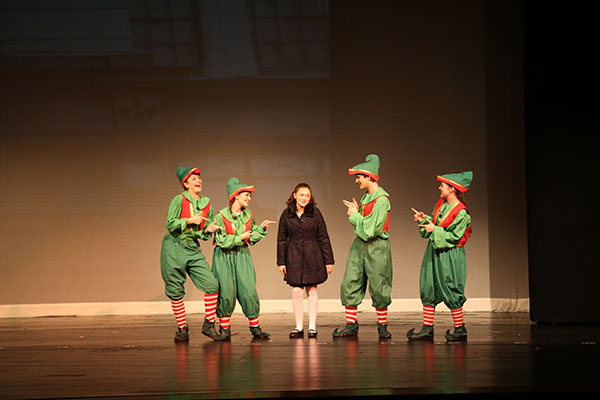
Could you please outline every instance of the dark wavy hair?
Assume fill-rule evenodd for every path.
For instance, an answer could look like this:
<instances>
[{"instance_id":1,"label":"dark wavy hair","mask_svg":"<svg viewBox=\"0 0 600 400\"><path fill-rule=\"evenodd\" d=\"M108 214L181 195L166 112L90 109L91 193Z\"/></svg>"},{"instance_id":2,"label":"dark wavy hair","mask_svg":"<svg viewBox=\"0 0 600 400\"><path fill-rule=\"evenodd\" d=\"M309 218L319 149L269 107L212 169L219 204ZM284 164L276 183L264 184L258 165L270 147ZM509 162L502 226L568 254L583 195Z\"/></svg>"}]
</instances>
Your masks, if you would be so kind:
<instances>
[{"instance_id":1,"label":"dark wavy hair","mask_svg":"<svg viewBox=\"0 0 600 400\"><path fill-rule=\"evenodd\" d=\"M302 188L306 188L310 191L311 195L311 198L309 204L311 204L316 207L316 203L311 187L306 183L300 183L298 184L297 184L286 203L287 206L291 205L290 204L295 202L294 194L298 192L298 190Z\"/></svg>"},{"instance_id":2,"label":"dark wavy hair","mask_svg":"<svg viewBox=\"0 0 600 400\"><path fill-rule=\"evenodd\" d=\"M466 202L464 193L459 190L455 188L456 193L458 200L462 202L465 206L468 206Z\"/></svg>"}]
</instances>

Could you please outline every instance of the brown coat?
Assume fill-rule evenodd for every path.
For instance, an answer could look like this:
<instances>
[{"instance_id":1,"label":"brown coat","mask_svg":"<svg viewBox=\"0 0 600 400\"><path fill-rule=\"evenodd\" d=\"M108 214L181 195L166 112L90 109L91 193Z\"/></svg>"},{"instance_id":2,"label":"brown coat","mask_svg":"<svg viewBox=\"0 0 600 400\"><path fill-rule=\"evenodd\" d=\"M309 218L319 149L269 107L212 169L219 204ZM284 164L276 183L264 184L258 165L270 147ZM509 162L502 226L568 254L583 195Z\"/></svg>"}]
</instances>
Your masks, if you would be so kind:
<instances>
[{"instance_id":1,"label":"brown coat","mask_svg":"<svg viewBox=\"0 0 600 400\"><path fill-rule=\"evenodd\" d=\"M306 205L303 216L298 217L296 213L296 204L294 200L282 213L278 226L277 253L277 265L286 265L287 272L284 279L290 286L314 286L324 282L328 276L325 265L334 264L334 257L324 218L318 209L311 204Z\"/></svg>"}]
</instances>

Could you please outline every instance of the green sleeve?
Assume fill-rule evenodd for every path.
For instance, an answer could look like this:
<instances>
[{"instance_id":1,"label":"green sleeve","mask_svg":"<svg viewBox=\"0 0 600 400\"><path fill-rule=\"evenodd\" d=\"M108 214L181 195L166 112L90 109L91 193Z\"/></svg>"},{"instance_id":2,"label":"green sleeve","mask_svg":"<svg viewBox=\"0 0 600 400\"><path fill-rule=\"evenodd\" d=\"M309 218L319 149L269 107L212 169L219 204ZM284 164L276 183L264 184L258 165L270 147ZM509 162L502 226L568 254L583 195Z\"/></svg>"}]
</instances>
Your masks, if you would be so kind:
<instances>
[{"instance_id":1,"label":"green sleeve","mask_svg":"<svg viewBox=\"0 0 600 400\"><path fill-rule=\"evenodd\" d=\"M419 227L419 229L421 237L425 238L429 238L431 234L431 233L426 231L425 228L421 227ZM432 217L428 215L425 215L426 218L419 222L419 225L423 225L432 220Z\"/></svg>"},{"instance_id":2,"label":"green sleeve","mask_svg":"<svg viewBox=\"0 0 600 400\"><path fill-rule=\"evenodd\" d=\"M186 231L187 225L187 218L178 218L181 214L182 202L182 196L178 196L174 197L169 206L167 214L167 219L166 226L169 233L181 234Z\"/></svg>"},{"instance_id":3,"label":"green sleeve","mask_svg":"<svg viewBox=\"0 0 600 400\"><path fill-rule=\"evenodd\" d=\"M389 208L389 201L386 197L382 196L376 200L371 213L367 216L362 217L360 211L353 214L349 217L349 221L353 225L356 236L365 241L370 240L378 236L382 236L383 228L387 219Z\"/></svg>"},{"instance_id":4,"label":"green sleeve","mask_svg":"<svg viewBox=\"0 0 600 400\"><path fill-rule=\"evenodd\" d=\"M267 230L264 229L261 225L257 225L254 218L253 218L251 230L254 234L250 236L249 241L249 245L253 245L263 238L267 237Z\"/></svg>"},{"instance_id":5,"label":"green sleeve","mask_svg":"<svg viewBox=\"0 0 600 400\"><path fill-rule=\"evenodd\" d=\"M438 250L451 248L456 246L464 235L465 232L471 222L471 218L466 210L461 210L457 215L453 222L446 228L440 226L436 226L431 234L430 239L433 248Z\"/></svg>"},{"instance_id":6,"label":"green sleeve","mask_svg":"<svg viewBox=\"0 0 600 400\"><path fill-rule=\"evenodd\" d=\"M195 237L200 239L204 241L206 241L210 239L213 233L205 232L205 228L211 223L213 222L215 218L214 211L211 205L210 207L208 215L207 214L208 221L205 221L205 222L202 229L196 232L195 233Z\"/></svg>"}]
</instances>

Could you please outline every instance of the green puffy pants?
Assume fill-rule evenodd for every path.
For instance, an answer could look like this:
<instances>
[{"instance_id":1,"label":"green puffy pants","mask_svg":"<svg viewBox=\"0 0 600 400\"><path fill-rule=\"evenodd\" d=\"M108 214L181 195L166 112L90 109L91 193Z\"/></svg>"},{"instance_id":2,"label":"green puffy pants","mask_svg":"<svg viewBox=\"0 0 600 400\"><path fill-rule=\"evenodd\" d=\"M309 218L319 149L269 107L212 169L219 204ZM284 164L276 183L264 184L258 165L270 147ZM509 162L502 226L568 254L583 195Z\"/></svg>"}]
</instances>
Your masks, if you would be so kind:
<instances>
[{"instance_id":1,"label":"green puffy pants","mask_svg":"<svg viewBox=\"0 0 600 400\"><path fill-rule=\"evenodd\" d=\"M442 301L451 310L461 308L466 301L464 293L466 278L466 256L465 249L456 247L445 250L434 250L429 241L424 255L421 268L420 281L420 293L422 304L434 307Z\"/></svg>"},{"instance_id":2,"label":"green puffy pants","mask_svg":"<svg viewBox=\"0 0 600 400\"><path fill-rule=\"evenodd\" d=\"M357 237L351 246L345 272L343 277L340 291L341 301L344 306L357 306L361 303L365 296L368 282L368 287L374 308L384 308L391 304L391 292L393 272L390 241L386 239L377 238L366 242Z\"/></svg>"},{"instance_id":3,"label":"green puffy pants","mask_svg":"<svg viewBox=\"0 0 600 400\"><path fill-rule=\"evenodd\" d=\"M260 303L256 287L256 276L251 256L248 247L243 246L230 249L226 249L216 246L213 255L213 272L219 283L220 289L217 304L217 314L218 318L231 316L236 306L236 299L238 300L246 317L250 319L258 317L260 313Z\"/></svg>"},{"instance_id":4,"label":"green puffy pants","mask_svg":"<svg viewBox=\"0 0 600 400\"><path fill-rule=\"evenodd\" d=\"M162 242L161 255L160 257L162 278L165 284L165 292L167 297L174 301L182 299L185 294L184 284L186 280L186 274L188 275L196 287L204 293L211 294L218 292L219 288L217 280L211 271L210 266L206 260L197 243L189 240L179 240L167 233Z\"/></svg>"}]
</instances>

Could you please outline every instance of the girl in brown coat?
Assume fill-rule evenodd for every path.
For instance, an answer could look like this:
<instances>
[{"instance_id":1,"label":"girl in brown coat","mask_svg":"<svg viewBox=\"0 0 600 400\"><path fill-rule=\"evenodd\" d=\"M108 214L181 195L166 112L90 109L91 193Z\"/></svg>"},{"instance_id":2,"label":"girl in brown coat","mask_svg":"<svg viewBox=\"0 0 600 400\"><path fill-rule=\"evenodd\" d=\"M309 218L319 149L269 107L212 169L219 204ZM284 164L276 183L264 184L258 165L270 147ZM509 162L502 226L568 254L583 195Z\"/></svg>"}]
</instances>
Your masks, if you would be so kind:
<instances>
[{"instance_id":1,"label":"girl in brown coat","mask_svg":"<svg viewBox=\"0 0 600 400\"><path fill-rule=\"evenodd\" d=\"M281 215L278 229L277 250L277 265L285 280L292 288L293 309L296 323L296 328L289 334L290 338L300 338L304 337L303 324L304 307L303 300L305 290L307 297L309 320L309 338L317 336L316 325L318 302L317 285L324 282L333 269L334 259L329 237L324 219L315 203L310 186L305 183L300 183L295 188L287 202L287 207Z\"/></svg>"}]
</instances>

